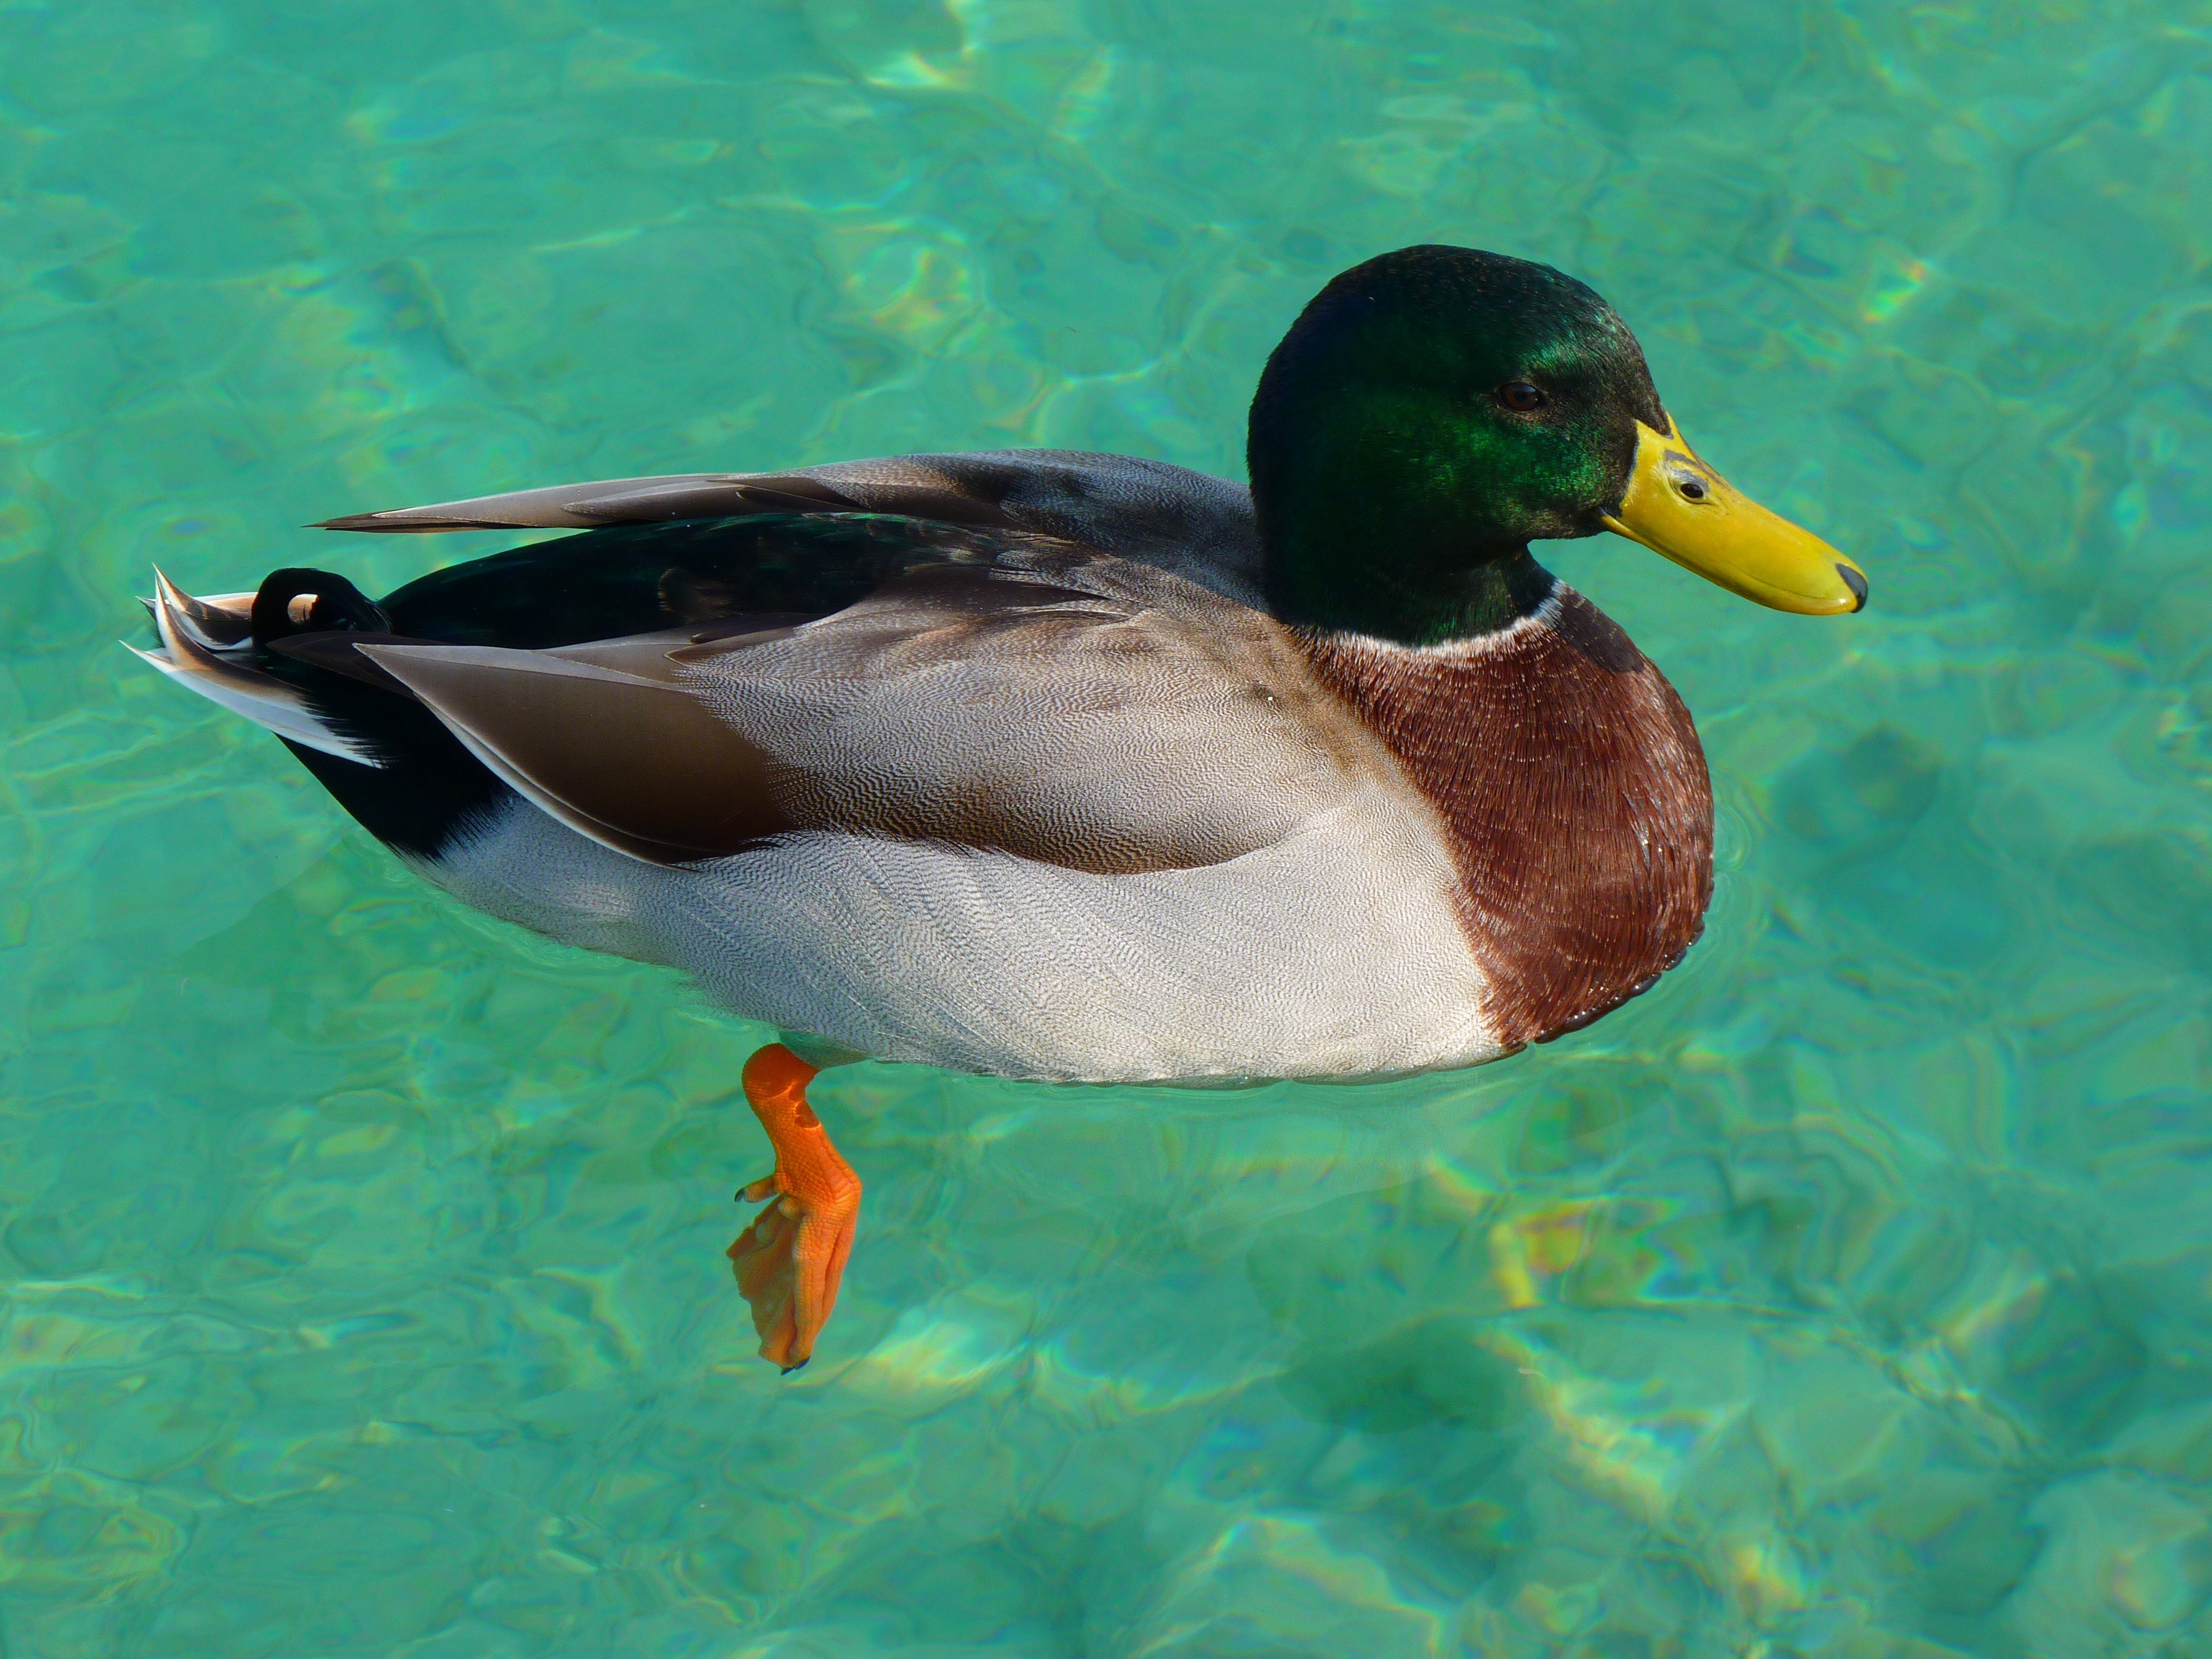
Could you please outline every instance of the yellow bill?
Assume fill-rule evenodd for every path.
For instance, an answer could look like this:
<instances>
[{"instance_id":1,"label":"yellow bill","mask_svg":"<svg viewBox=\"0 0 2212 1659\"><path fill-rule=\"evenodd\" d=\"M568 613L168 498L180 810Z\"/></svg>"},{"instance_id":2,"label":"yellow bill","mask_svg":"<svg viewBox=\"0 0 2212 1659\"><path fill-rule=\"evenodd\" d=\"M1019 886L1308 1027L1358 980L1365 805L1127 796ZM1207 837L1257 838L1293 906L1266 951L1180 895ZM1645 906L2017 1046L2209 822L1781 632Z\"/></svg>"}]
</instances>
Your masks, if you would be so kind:
<instances>
[{"instance_id":1,"label":"yellow bill","mask_svg":"<svg viewBox=\"0 0 2212 1659\"><path fill-rule=\"evenodd\" d=\"M1606 527L1744 597L1778 610L1814 616L1856 612L1865 605L1869 584L1860 568L1824 541L1738 493L1695 454L1671 423L1664 434L1638 422L1638 444L1629 484L1618 514L1602 519Z\"/></svg>"}]
</instances>

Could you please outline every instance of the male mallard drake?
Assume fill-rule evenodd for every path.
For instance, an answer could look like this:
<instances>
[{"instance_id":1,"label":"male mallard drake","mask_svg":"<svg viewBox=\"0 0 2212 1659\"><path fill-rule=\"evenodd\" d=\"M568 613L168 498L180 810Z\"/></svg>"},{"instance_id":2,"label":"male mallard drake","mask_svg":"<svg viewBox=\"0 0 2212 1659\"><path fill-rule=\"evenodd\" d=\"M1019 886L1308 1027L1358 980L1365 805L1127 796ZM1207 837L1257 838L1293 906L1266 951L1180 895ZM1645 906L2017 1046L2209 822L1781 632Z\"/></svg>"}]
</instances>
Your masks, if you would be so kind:
<instances>
[{"instance_id":1,"label":"male mallard drake","mask_svg":"<svg viewBox=\"0 0 2212 1659\"><path fill-rule=\"evenodd\" d=\"M1590 289L1547 267L1468 249L1424 246L1376 258L1330 282L1269 358L1250 411L1249 489L1147 460L1056 451L917 456L748 475L700 475L567 486L331 520L327 528L398 532L562 526L584 532L437 571L374 603L327 572L280 569L252 592L198 601L159 581L156 666L273 730L358 820L422 873L470 904L571 943L685 969L719 1001L809 1048L1031 1078L1108 1080L1375 1073L1480 1063L1589 1022L1651 984L1696 939L1711 887L1711 797L1700 745L1680 699L1617 626L1531 559L1529 540L1617 532L1765 605L1814 615L1860 609L1865 578L1831 547L1738 495L1692 452L1662 406L1636 339ZM805 1101L812 1067L780 1043L754 1056L744 1081L777 1151L777 1170L746 1194L780 1196L732 1249L770 1358L803 1364L834 1300L860 1190Z\"/></svg>"}]
</instances>

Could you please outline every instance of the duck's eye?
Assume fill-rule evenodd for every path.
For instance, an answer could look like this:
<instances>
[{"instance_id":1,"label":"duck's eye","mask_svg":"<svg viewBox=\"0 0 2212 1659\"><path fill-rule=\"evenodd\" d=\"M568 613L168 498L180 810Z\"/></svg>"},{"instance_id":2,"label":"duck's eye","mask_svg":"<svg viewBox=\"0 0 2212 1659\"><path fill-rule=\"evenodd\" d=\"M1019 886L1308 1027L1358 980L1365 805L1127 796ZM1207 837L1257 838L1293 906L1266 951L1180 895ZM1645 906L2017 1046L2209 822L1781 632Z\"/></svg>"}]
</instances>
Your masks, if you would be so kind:
<instances>
[{"instance_id":1,"label":"duck's eye","mask_svg":"<svg viewBox=\"0 0 2212 1659\"><path fill-rule=\"evenodd\" d=\"M1537 386L1524 381L1511 381L1500 386L1494 394L1498 401L1504 408L1516 413L1530 413L1542 407L1547 401L1545 394Z\"/></svg>"},{"instance_id":2,"label":"duck's eye","mask_svg":"<svg viewBox=\"0 0 2212 1659\"><path fill-rule=\"evenodd\" d=\"M1664 469L1674 488L1680 497L1692 503L1703 504L1712 496L1714 486L1712 482L1687 456L1670 452L1663 459Z\"/></svg>"}]
</instances>

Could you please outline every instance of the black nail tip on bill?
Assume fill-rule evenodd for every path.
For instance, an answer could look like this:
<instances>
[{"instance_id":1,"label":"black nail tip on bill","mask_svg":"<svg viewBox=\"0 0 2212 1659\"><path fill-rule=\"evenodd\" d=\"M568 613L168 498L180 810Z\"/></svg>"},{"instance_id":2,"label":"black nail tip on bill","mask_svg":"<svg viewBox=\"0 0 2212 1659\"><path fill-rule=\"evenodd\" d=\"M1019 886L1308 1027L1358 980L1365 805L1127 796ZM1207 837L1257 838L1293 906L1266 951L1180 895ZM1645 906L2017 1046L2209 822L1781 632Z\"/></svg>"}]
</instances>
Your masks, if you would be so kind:
<instances>
[{"instance_id":1,"label":"black nail tip on bill","mask_svg":"<svg viewBox=\"0 0 2212 1659\"><path fill-rule=\"evenodd\" d=\"M1855 596L1856 602L1853 607L1853 615L1863 610L1867 603L1869 586L1866 578L1857 571L1838 562L1835 568L1838 574Z\"/></svg>"}]
</instances>

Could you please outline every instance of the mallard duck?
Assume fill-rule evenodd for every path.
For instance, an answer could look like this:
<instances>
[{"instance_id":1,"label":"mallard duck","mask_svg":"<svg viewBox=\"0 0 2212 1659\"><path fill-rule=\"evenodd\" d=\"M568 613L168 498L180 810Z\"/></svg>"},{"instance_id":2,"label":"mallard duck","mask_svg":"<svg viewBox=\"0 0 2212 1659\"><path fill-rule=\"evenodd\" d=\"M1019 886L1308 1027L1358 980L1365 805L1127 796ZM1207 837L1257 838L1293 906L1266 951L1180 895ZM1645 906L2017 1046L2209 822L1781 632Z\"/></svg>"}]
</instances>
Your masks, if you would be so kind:
<instances>
[{"instance_id":1,"label":"mallard duck","mask_svg":"<svg viewBox=\"0 0 2212 1659\"><path fill-rule=\"evenodd\" d=\"M683 969L724 1006L783 1031L741 1073L776 1160L741 1196L770 1202L730 1250L769 1359L804 1364L834 1304L862 1192L806 1098L817 1066L864 1055L1024 1078L1103 1081L1381 1074L1478 1064L1585 1024L1652 984L1697 939L1711 889L1712 795L1692 718L1660 671L1598 609L1534 561L1529 541L1617 532L1765 605L1814 616L1857 611L1868 586L1856 563L1733 490L1682 439L1630 330L1592 289L1543 264L1434 245L1379 256L1331 280L1270 356L1249 411L1249 488L1142 459L1050 450L921 455L794 469L582 483L331 520L322 528L374 533L562 528L581 532L435 571L376 601L324 570L278 569L252 592L196 600L156 574L155 666L276 732L350 814L416 870L470 905L572 944Z\"/></svg>"}]
</instances>

